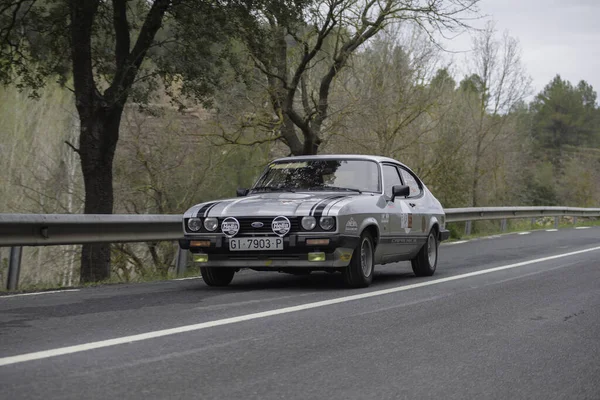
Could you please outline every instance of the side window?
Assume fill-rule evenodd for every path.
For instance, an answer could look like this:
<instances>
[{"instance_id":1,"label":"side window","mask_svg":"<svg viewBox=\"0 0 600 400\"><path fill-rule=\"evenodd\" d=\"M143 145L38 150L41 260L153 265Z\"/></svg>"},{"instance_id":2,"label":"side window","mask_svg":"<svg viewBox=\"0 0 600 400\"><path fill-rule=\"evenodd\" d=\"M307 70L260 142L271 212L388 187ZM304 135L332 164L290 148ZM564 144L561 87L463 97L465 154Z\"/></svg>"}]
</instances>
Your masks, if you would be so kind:
<instances>
[{"instance_id":1,"label":"side window","mask_svg":"<svg viewBox=\"0 0 600 400\"><path fill-rule=\"evenodd\" d=\"M384 190L384 194L389 197L393 196L392 195L392 187L395 185L402 185L401 180L398 171L396 167L391 165L385 165L384 163L383 168Z\"/></svg>"},{"instance_id":2,"label":"side window","mask_svg":"<svg viewBox=\"0 0 600 400\"><path fill-rule=\"evenodd\" d=\"M420 195L422 191L422 189L421 185L415 177L409 172L403 168L400 168L400 169L405 185L409 186L410 190L410 194L409 197L415 197Z\"/></svg>"}]
</instances>

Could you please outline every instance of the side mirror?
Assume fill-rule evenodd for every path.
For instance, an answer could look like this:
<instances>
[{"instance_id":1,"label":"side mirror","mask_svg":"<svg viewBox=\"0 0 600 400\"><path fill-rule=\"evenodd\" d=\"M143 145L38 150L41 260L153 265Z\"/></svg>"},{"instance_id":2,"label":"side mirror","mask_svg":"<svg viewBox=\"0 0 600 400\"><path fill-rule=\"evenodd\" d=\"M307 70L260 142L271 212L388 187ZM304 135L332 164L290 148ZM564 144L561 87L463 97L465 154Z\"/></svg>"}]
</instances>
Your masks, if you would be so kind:
<instances>
[{"instance_id":1,"label":"side mirror","mask_svg":"<svg viewBox=\"0 0 600 400\"><path fill-rule=\"evenodd\" d=\"M394 185L392 188L392 197L391 201L394 201L396 197L405 197L409 196L410 192L410 190L409 186L403 185Z\"/></svg>"},{"instance_id":2,"label":"side mirror","mask_svg":"<svg viewBox=\"0 0 600 400\"><path fill-rule=\"evenodd\" d=\"M236 191L237 196L239 197L243 197L247 195L249 191L249 189L243 188L238 188Z\"/></svg>"}]
</instances>

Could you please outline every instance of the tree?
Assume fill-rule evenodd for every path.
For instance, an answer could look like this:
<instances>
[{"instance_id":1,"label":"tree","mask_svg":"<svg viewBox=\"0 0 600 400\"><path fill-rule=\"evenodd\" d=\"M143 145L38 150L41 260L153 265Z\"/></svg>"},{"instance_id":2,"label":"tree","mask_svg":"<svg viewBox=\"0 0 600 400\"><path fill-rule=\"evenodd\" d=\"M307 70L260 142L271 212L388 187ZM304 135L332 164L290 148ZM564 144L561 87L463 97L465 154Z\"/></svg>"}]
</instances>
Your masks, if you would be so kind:
<instances>
[{"instance_id":1,"label":"tree","mask_svg":"<svg viewBox=\"0 0 600 400\"><path fill-rule=\"evenodd\" d=\"M62 84L71 83L80 122L79 145L67 143L80 156L85 192L84 214L108 214L113 212L113 162L123 110L128 100L147 102L161 77L173 95L180 94L202 98L209 90L215 77L207 61L210 45L219 39L225 14L219 2L183 0L114 0L110 1L90 0L0 0L0 80L5 83L15 82L21 87L41 88L49 79L59 79ZM83 245L81 260L81 282L105 280L110 274L110 246L105 244Z\"/></svg>"},{"instance_id":2,"label":"tree","mask_svg":"<svg viewBox=\"0 0 600 400\"><path fill-rule=\"evenodd\" d=\"M365 50L355 55L347 78L343 83L343 93L346 98L355 99L347 118L351 129L355 134L352 140L362 144L367 152L393 157L398 157L419 142L435 125L435 121L424 117L438 101L437 95L440 90L430 90L425 83L430 77L438 53L423 35L409 31L402 35L400 30L390 30L386 29L370 42Z\"/></svg>"},{"instance_id":3,"label":"tree","mask_svg":"<svg viewBox=\"0 0 600 400\"><path fill-rule=\"evenodd\" d=\"M544 149L552 151L554 163L558 163L561 151L566 145L577 146L593 145L600 135L600 128L598 128L599 118L599 111L596 107L596 93L588 82L582 81L575 87L568 81L562 79L560 75L556 75L535 98L530 107L534 115L533 136Z\"/></svg>"},{"instance_id":4,"label":"tree","mask_svg":"<svg viewBox=\"0 0 600 400\"><path fill-rule=\"evenodd\" d=\"M330 95L336 78L342 70L346 68L352 55L386 26L392 22L412 24L432 37L436 30L454 30L466 28L463 18L465 13L473 12L479 0L336 0L314 1L292 0L286 1L264 0L258 9L249 6L240 10L246 18L240 18L240 38L246 45L256 68L262 72L272 109L271 129L277 129L280 135L274 138L284 141L293 155L316 154L323 139L322 135L325 124L330 114Z\"/></svg>"},{"instance_id":5,"label":"tree","mask_svg":"<svg viewBox=\"0 0 600 400\"><path fill-rule=\"evenodd\" d=\"M504 129L511 120L509 113L513 106L523 100L529 92L530 79L526 74L521 62L520 51L517 40L505 33L499 41L496 37L496 30L493 22L489 22L484 30L479 33L473 40L472 65L472 73L460 83L460 89L471 105L472 113L471 129L474 141L473 154L473 171L471 189L471 206L478 207L480 191L480 180L489 171L485 167L484 156L489 149L496 144L500 138L506 139L507 130Z\"/></svg>"}]
</instances>

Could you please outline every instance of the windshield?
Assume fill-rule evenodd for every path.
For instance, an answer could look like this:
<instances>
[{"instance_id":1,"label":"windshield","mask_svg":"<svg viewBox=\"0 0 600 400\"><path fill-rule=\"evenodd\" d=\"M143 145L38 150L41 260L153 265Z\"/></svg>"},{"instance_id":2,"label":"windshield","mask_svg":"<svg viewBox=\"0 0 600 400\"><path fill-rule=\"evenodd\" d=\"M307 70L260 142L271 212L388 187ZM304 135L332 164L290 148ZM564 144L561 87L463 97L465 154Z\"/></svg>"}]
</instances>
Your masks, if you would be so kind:
<instances>
[{"instance_id":1,"label":"windshield","mask_svg":"<svg viewBox=\"0 0 600 400\"><path fill-rule=\"evenodd\" d=\"M257 181L252 191L283 190L340 190L362 192L380 192L379 166L376 162L365 160L321 159L315 160L283 161L270 164L266 171Z\"/></svg>"}]
</instances>

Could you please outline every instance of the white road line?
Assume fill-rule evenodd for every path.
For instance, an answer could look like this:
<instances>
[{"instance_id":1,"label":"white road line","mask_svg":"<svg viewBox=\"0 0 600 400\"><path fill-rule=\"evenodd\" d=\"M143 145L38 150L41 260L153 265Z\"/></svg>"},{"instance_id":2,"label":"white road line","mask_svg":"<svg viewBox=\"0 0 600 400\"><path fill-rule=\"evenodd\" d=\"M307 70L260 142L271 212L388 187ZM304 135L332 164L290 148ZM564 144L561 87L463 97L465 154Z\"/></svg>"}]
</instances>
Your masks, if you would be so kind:
<instances>
[{"instance_id":1,"label":"white road line","mask_svg":"<svg viewBox=\"0 0 600 400\"><path fill-rule=\"evenodd\" d=\"M81 290L79 289L69 289L65 290L57 290L40 292L26 293L15 294L13 295L0 296L0 300L6 298L16 297L27 296L41 295L48 294L57 293L72 292L76 292Z\"/></svg>"},{"instance_id":2,"label":"white road line","mask_svg":"<svg viewBox=\"0 0 600 400\"><path fill-rule=\"evenodd\" d=\"M586 226L582 227L576 227L575 229L581 230L582 229L589 229L592 227Z\"/></svg>"},{"instance_id":3,"label":"white road line","mask_svg":"<svg viewBox=\"0 0 600 400\"><path fill-rule=\"evenodd\" d=\"M191 277L181 278L173 279L171 280L178 281L191 280L196 279L200 279L201 277L197 276L199 277Z\"/></svg>"},{"instance_id":4,"label":"white road line","mask_svg":"<svg viewBox=\"0 0 600 400\"><path fill-rule=\"evenodd\" d=\"M445 245L452 245L466 243L470 241L468 240L461 240L463 241L458 241L445 243Z\"/></svg>"},{"instance_id":5,"label":"white road line","mask_svg":"<svg viewBox=\"0 0 600 400\"><path fill-rule=\"evenodd\" d=\"M547 229L546 232L556 232L559 230L557 229Z\"/></svg>"},{"instance_id":6,"label":"white road line","mask_svg":"<svg viewBox=\"0 0 600 400\"><path fill-rule=\"evenodd\" d=\"M429 286L509 269L517 268L533 264L572 256L600 250L600 246L582 250L546 257L468 273L419 283L381 290L300 305L217 320L128 336L71 346L0 358L0 366L9 365L29 361L44 359L56 356L71 354L95 349L108 347L188 332L253 320L312 309L363 299Z\"/></svg>"},{"instance_id":7,"label":"white road line","mask_svg":"<svg viewBox=\"0 0 600 400\"><path fill-rule=\"evenodd\" d=\"M527 235L531 233L532 232L519 232L518 235Z\"/></svg>"}]
</instances>

